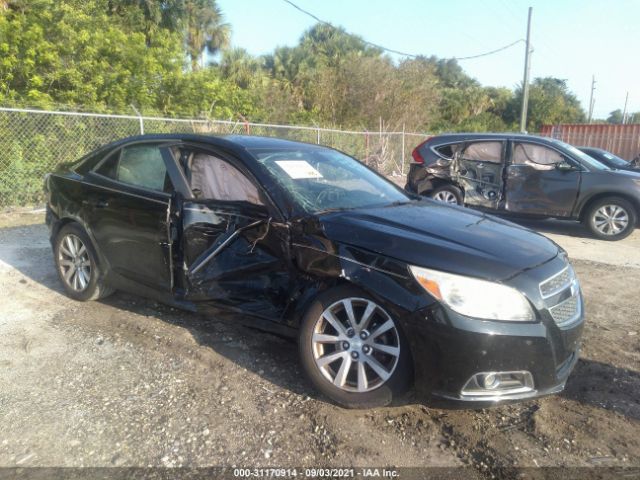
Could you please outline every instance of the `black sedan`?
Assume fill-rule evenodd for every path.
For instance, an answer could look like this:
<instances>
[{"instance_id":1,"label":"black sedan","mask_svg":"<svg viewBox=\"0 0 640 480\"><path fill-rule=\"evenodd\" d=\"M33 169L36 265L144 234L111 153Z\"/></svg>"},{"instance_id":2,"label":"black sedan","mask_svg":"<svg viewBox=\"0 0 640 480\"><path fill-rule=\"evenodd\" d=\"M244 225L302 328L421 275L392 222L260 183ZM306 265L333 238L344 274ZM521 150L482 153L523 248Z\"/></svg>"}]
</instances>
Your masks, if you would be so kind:
<instances>
[{"instance_id":1,"label":"black sedan","mask_svg":"<svg viewBox=\"0 0 640 480\"><path fill-rule=\"evenodd\" d=\"M541 235L487 215L409 195L350 156L329 148L275 139L237 136L149 135L117 141L46 177L47 217L58 274L69 297L84 301L103 297L118 288L186 309L211 314L298 338L301 363L313 384L328 397L347 408L385 405L414 386L431 397L476 406L530 398L560 391L577 360L583 323L583 300L577 279L562 249Z\"/></svg>"},{"instance_id":2,"label":"black sedan","mask_svg":"<svg viewBox=\"0 0 640 480\"><path fill-rule=\"evenodd\" d=\"M606 150L594 147L578 147L578 149L612 169L619 170L625 170L638 172L640 169L640 165L623 159L612 153Z\"/></svg>"}]
</instances>

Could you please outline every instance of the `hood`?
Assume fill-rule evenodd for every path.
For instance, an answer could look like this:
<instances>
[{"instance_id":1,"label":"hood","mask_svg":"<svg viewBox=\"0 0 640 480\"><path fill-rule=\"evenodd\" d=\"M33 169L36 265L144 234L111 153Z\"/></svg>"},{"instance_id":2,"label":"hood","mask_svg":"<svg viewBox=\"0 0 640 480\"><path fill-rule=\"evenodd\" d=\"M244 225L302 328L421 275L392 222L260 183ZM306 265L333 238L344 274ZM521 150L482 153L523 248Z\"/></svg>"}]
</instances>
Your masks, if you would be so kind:
<instances>
[{"instance_id":1,"label":"hood","mask_svg":"<svg viewBox=\"0 0 640 480\"><path fill-rule=\"evenodd\" d=\"M637 169L630 166L628 167L623 168L625 169L619 169L608 171L608 173L615 175L620 175L634 179L639 179L640 177L640 170Z\"/></svg>"},{"instance_id":2,"label":"hood","mask_svg":"<svg viewBox=\"0 0 640 480\"><path fill-rule=\"evenodd\" d=\"M545 263L558 255L559 247L547 238L530 230L495 217L464 208L452 206L429 200L423 200L401 205L377 208L342 211L324 215L320 219L329 240L355 246L403 261L409 264L492 280L505 280L525 270Z\"/></svg>"}]
</instances>

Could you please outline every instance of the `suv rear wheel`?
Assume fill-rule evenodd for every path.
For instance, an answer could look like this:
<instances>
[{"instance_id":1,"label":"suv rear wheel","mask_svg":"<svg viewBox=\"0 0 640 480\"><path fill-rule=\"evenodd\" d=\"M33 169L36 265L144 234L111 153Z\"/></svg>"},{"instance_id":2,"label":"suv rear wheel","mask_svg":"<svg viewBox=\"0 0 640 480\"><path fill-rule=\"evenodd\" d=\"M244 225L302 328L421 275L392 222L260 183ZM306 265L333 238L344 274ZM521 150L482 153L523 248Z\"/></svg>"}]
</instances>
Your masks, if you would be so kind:
<instances>
[{"instance_id":1,"label":"suv rear wheel","mask_svg":"<svg viewBox=\"0 0 640 480\"><path fill-rule=\"evenodd\" d=\"M458 187L451 185L444 185L437 188L431 192L430 197L434 200L449 204L462 205L463 203L463 196L462 192Z\"/></svg>"},{"instance_id":2,"label":"suv rear wheel","mask_svg":"<svg viewBox=\"0 0 640 480\"><path fill-rule=\"evenodd\" d=\"M584 223L594 236L603 240L614 241L623 239L630 235L633 231L635 227L637 219L636 211L633 205L625 199L617 197L608 197L599 200L590 205L584 218Z\"/></svg>"}]
</instances>

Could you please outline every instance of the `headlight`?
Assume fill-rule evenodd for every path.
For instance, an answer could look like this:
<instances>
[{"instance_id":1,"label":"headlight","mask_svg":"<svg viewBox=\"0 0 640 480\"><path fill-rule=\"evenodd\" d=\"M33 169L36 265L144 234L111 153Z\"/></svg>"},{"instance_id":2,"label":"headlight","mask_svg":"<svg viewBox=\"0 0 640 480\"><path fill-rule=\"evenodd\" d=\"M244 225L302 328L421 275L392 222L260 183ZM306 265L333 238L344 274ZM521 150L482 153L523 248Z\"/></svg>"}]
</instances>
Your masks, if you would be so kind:
<instances>
[{"instance_id":1,"label":"headlight","mask_svg":"<svg viewBox=\"0 0 640 480\"><path fill-rule=\"evenodd\" d=\"M463 276L446 273L415 266L410 266L411 272L420 285L434 297L456 312L466 316L490 320L531 321L535 319L535 315L527 299L516 289L496 283Z\"/></svg>"}]
</instances>

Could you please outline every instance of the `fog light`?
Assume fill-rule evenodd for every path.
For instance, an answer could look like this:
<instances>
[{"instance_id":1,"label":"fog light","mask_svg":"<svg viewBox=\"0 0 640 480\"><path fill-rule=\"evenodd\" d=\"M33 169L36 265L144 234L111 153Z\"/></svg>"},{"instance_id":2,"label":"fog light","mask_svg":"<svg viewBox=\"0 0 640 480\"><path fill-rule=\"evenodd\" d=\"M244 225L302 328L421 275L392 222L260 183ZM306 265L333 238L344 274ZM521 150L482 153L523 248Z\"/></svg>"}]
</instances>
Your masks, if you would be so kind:
<instances>
[{"instance_id":1,"label":"fog light","mask_svg":"<svg viewBox=\"0 0 640 480\"><path fill-rule=\"evenodd\" d=\"M489 373L491 374L484 375L482 380L482 384L484 388L489 389L493 389L497 388L500 384L500 382L498 376L494 373Z\"/></svg>"},{"instance_id":2,"label":"fog light","mask_svg":"<svg viewBox=\"0 0 640 480\"><path fill-rule=\"evenodd\" d=\"M507 372L483 372L475 374L467 381L461 392L462 396L494 397L509 394L517 394L530 392L534 392L534 385L533 378L530 372L526 371L509 371Z\"/></svg>"}]
</instances>

